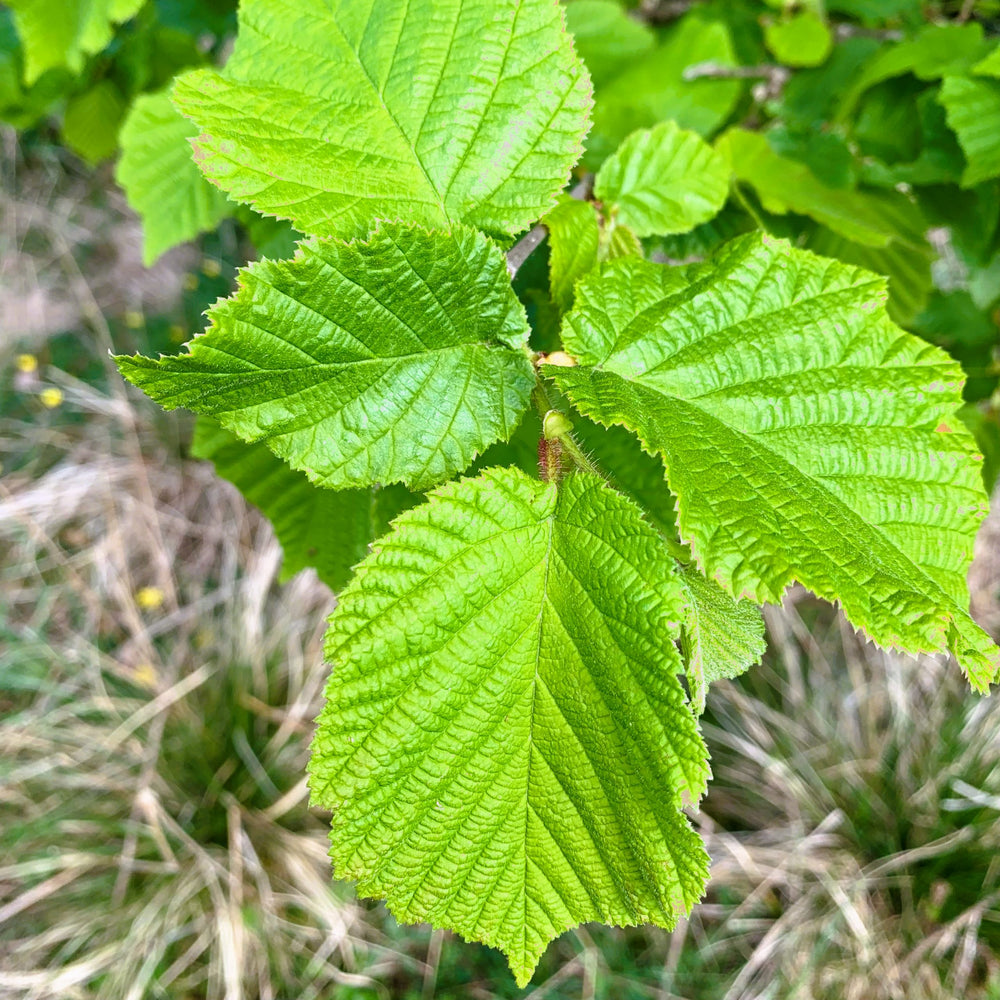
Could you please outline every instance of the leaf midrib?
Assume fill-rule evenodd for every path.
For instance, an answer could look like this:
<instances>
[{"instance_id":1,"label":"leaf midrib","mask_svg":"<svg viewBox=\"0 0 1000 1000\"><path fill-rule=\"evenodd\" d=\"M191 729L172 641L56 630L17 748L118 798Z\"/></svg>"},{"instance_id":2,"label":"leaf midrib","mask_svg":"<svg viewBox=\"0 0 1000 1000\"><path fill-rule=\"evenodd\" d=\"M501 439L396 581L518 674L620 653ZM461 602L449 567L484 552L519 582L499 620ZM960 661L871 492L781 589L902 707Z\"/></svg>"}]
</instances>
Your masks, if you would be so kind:
<instances>
[{"instance_id":1,"label":"leaf midrib","mask_svg":"<svg viewBox=\"0 0 1000 1000\"><path fill-rule=\"evenodd\" d=\"M330 10L330 21L348 49L355 57L358 67L376 95L388 119L401 137L405 146L412 154L413 160L429 188L433 193L445 218L450 218L443 196L437 185L431 178L415 146L386 102L382 93L376 85L361 57L360 52L354 48L344 33L332 10ZM372 14L383 0L378 0L378 3L372 3L369 14L368 22L361 34L363 38L367 33ZM404 0L404 10L402 20L404 24L409 14L409 0ZM395 66L395 54L391 65Z\"/></svg>"},{"instance_id":2,"label":"leaf midrib","mask_svg":"<svg viewBox=\"0 0 1000 1000\"><path fill-rule=\"evenodd\" d=\"M245 363L253 366L250 371L192 371L185 367L181 369L165 369L155 362L153 367L172 375L181 370L192 376L225 377L251 376L259 374L267 376L307 372L318 369L325 373L372 364L389 364L441 354L460 353L462 348L482 349L488 351L499 350L508 352L517 357L521 352L503 343L480 342L467 342L447 347L435 348L398 355L383 355L344 362L315 362L294 367L276 368L262 368L247 359L239 359ZM203 351L211 350L232 357L236 357L214 345L204 345ZM191 358L199 358L195 354L177 356L175 360L187 362Z\"/></svg>"}]
</instances>

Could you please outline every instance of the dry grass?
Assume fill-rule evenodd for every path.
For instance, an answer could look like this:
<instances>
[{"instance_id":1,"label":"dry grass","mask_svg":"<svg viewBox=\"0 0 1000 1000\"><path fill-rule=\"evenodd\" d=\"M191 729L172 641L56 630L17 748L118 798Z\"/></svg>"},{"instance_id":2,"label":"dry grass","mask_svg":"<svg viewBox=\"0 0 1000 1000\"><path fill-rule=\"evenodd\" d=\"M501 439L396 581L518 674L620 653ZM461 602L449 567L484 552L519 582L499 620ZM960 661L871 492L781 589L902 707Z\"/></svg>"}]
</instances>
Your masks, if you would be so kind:
<instances>
[{"instance_id":1,"label":"dry grass","mask_svg":"<svg viewBox=\"0 0 1000 1000\"><path fill-rule=\"evenodd\" d=\"M207 465L181 461L152 408L135 410L117 387L108 393L46 372L64 387L67 408L88 415L83 425L0 426L0 443L25 434L43 434L59 460L43 471L0 479L0 545L5 546L2 595L6 648L0 659L4 722L0 726L0 996L49 998L337 996L330 989L356 987L358 996L395 996L393 982L434 983L443 944L437 935L428 954L385 931L384 919L329 882L324 819L306 809L303 775L308 736L324 678L319 639L333 599L308 573L277 587L280 553L268 528ZM948 663L886 656L859 642L838 620L803 598L768 616L774 652L752 679L713 691L707 725L716 775L702 818L715 864L710 899L674 938L578 934L560 944L557 966L536 996L615 996L614 982L637 997L923 998L985 997L996 975L1000 828L1000 729L995 701L971 698ZM481 951L445 937L445 958L460 965ZM162 607L144 610L137 601L143 587L163 593ZM467 996L505 996L481 982L469 984Z\"/></svg>"},{"instance_id":2,"label":"dry grass","mask_svg":"<svg viewBox=\"0 0 1000 1000\"><path fill-rule=\"evenodd\" d=\"M734 933L748 921L758 933L726 997L741 1000L769 996L807 1000L939 1000L1000 994L1000 703L971 696L953 664L938 659L891 656L858 639L840 617L802 596L767 614L772 648L767 664L741 683L722 686L711 703L706 735L712 748L715 779L705 806L706 816L733 833L718 833L713 853L719 881L736 887L742 870L744 899L724 920Z\"/></svg>"},{"instance_id":3,"label":"dry grass","mask_svg":"<svg viewBox=\"0 0 1000 1000\"><path fill-rule=\"evenodd\" d=\"M63 457L36 479L7 475L0 490L0 546L4 546L3 609L6 652L0 659L5 718L0 728L0 951L0 994L36 997L277 996L275 984L299 979L313 983L314 996L335 982L367 982L393 961L358 955L359 908L331 887L322 818L308 813L303 775L307 740L325 676L320 648L323 620L332 603L329 592L306 574L284 588L274 585L281 554L266 526L203 464L183 465L135 425L128 403L81 385L66 385L66 406L89 413L84 436L67 435Z\"/></svg>"},{"instance_id":4,"label":"dry grass","mask_svg":"<svg viewBox=\"0 0 1000 1000\"><path fill-rule=\"evenodd\" d=\"M81 328L84 323L100 324L97 314L120 315L129 309L152 313L168 310L182 294L184 274L199 258L194 246L183 246L169 252L149 270L142 267L142 228L112 180L110 165L94 174L58 145L37 143L26 157L13 130L0 124L0 294L3 306L0 341L12 335L39 343L52 334Z\"/></svg>"}]
</instances>

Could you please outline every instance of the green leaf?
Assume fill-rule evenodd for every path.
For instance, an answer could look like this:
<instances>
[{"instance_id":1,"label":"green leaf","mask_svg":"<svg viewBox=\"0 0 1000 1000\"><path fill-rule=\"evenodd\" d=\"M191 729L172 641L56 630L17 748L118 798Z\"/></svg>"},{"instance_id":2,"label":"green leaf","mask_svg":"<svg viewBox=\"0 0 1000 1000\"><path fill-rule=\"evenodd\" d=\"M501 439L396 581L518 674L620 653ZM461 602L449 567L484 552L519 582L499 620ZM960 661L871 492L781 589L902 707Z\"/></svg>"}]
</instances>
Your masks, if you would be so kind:
<instances>
[{"instance_id":1,"label":"green leaf","mask_svg":"<svg viewBox=\"0 0 1000 1000\"><path fill-rule=\"evenodd\" d=\"M271 521L284 555L280 579L286 581L305 568L314 567L320 580L338 593L352 577L353 569L368 553L370 544L387 531L391 520L421 499L399 485L382 488L336 491L313 486L304 473L292 470L262 443L247 444L209 418L202 417L197 420L191 453L194 457L213 461L217 473L233 485Z\"/></svg>"},{"instance_id":2,"label":"green leaf","mask_svg":"<svg viewBox=\"0 0 1000 1000\"><path fill-rule=\"evenodd\" d=\"M882 163L877 161L868 161L862 167L862 178L865 182L887 187L895 187L900 184L919 186L957 182L962 176L965 166L965 159L954 134L948 127L944 110L940 103L937 90L924 89L915 102L919 123L919 138L920 148L918 154L907 162Z\"/></svg>"},{"instance_id":3,"label":"green leaf","mask_svg":"<svg viewBox=\"0 0 1000 1000\"><path fill-rule=\"evenodd\" d=\"M655 46L655 35L648 25L628 15L616 0L576 0L565 7L567 27L575 39L576 48L588 69L595 86L599 88L621 71L650 51Z\"/></svg>"},{"instance_id":4,"label":"green leaf","mask_svg":"<svg viewBox=\"0 0 1000 1000\"><path fill-rule=\"evenodd\" d=\"M984 266L974 266L970 268L968 284L968 291L976 305L981 309L995 308L1000 302L1000 250L998 250Z\"/></svg>"},{"instance_id":5,"label":"green leaf","mask_svg":"<svg viewBox=\"0 0 1000 1000\"><path fill-rule=\"evenodd\" d=\"M424 488L463 470L483 448L514 431L527 404L535 378L526 350L528 330L524 312L510 288L504 255L484 236L466 228L438 234L392 223L359 241L309 240L291 261L261 261L240 272L240 292L210 309L211 327L189 345L191 353L177 357L116 359L124 376L169 410L181 405L213 417L246 441L265 441L277 455L321 486L343 488L401 481Z\"/></svg>"},{"instance_id":6,"label":"green leaf","mask_svg":"<svg viewBox=\"0 0 1000 1000\"><path fill-rule=\"evenodd\" d=\"M856 36L838 42L830 56L821 67L799 71L792 75L782 93L779 108L781 120L791 128L806 129L812 126L827 128L825 124L835 113L843 94L849 90L867 62L880 47L879 41L870 37Z\"/></svg>"},{"instance_id":7,"label":"green leaf","mask_svg":"<svg viewBox=\"0 0 1000 1000\"><path fill-rule=\"evenodd\" d=\"M813 67L821 65L829 56L833 47L833 36L825 21L814 11L804 11L768 24L765 30L765 41L768 48L779 62L792 67Z\"/></svg>"},{"instance_id":8,"label":"green leaf","mask_svg":"<svg viewBox=\"0 0 1000 1000\"><path fill-rule=\"evenodd\" d=\"M670 268L630 259L606 266L578 283L576 306L563 322L564 345L583 367L544 369L582 412L601 423L625 425L665 461L669 486L679 499L678 527L702 570L732 593L759 603L776 600L796 580L828 600L840 602L849 620L881 644L915 652L951 650L978 690L986 690L997 671L998 651L969 616L966 577L974 536L986 508L973 441L953 415L961 402L962 370L942 352L895 327L884 314L885 282L870 273L791 248L787 243L754 234L729 242L709 263L691 268Z\"/></svg>"},{"instance_id":9,"label":"green leaf","mask_svg":"<svg viewBox=\"0 0 1000 1000\"><path fill-rule=\"evenodd\" d=\"M644 253L642 245L636 233L629 227L617 221L613 220L602 228L601 243L598 256L600 261L611 260L626 256L634 256L643 257Z\"/></svg>"},{"instance_id":10,"label":"green leaf","mask_svg":"<svg viewBox=\"0 0 1000 1000\"><path fill-rule=\"evenodd\" d=\"M0 9L0 118L9 109L20 104L24 96L21 83L22 75L21 69L23 58L22 48L13 21L13 16L8 9Z\"/></svg>"},{"instance_id":11,"label":"green leaf","mask_svg":"<svg viewBox=\"0 0 1000 1000\"><path fill-rule=\"evenodd\" d=\"M879 247L851 241L835 232L820 226L807 240L806 247L824 256L832 257L887 277L889 297L887 305L890 317L896 322L907 326L924 307L933 286L931 266L936 254L924 235L929 227L920 209L899 192L869 192L864 196L870 219L876 219L893 232L893 239L885 246Z\"/></svg>"},{"instance_id":12,"label":"green leaf","mask_svg":"<svg viewBox=\"0 0 1000 1000\"><path fill-rule=\"evenodd\" d=\"M982 75L996 77L1000 78L1000 45L996 45L988 56L972 67L972 72L977 75Z\"/></svg>"},{"instance_id":13,"label":"green leaf","mask_svg":"<svg viewBox=\"0 0 1000 1000\"><path fill-rule=\"evenodd\" d=\"M887 163L906 162L919 155L921 140L921 126L917 97L928 88L913 76L900 79L887 81L877 85L866 92L859 102L853 120L843 128L850 133L852 143L861 158L877 158Z\"/></svg>"},{"instance_id":14,"label":"green leaf","mask_svg":"<svg viewBox=\"0 0 1000 1000\"><path fill-rule=\"evenodd\" d=\"M913 38L895 45L885 47L868 62L861 73L857 75L850 90L845 94L837 110L837 120L842 122L849 119L860 96L869 88L885 80L909 74L926 81L966 72L986 54L988 48L984 40L982 27L977 21L966 24L927 25Z\"/></svg>"},{"instance_id":15,"label":"green leaf","mask_svg":"<svg viewBox=\"0 0 1000 1000\"><path fill-rule=\"evenodd\" d=\"M533 406L526 411L519 426L508 440L499 442L493 445L477 458L468 471L468 475L477 475L484 470L496 466L514 466L533 476L537 476L539 469L539 440L542 435L542 417Z\"/></svg>"},{"instance_id":16,"label":"green leaf","mask_svg":"<svg viewBox=\"0 0 1000 1000\"><path fill-rule=\"evenodd\" d=\"M735 128L729 130L717 140L716 147L732 166L733 177L753 187L766 211L779 215L791 212L809 216L847 238L866 245L885 247L896 237L895 229L883 218L878 206L870 197L856 191L833 189L820 182L804 164L782 157L774 151L764 134Z\"/></svg>"},{"instance_id":17,"label":"green leaf","mask_svg":"<svg viewBox=\"0 0 1000 1000\"><path fill-rule=\"evenodd\" d=\"M8 0L24 47L25 81L30 87L46 70L64 67L77 74L82 71L86 57L104 49L112 39L115 25L133 17L143 5L144 0Z\"/></svg>"},{"instance_id":18,"label":"green leaf","mask_svg":"<svg viewBox=\"0 0 1000 1000\"><path fill-rule=\"evenodd\" d=\"M285 221L262 216L245 206L238 206L236 217L246 230L247 234L257 251L257 258L265 257L269 259L285 259L294 255L298 243L303 237L290 224Z\"/></svg>"},{"instance_id":19,"label":"green leaf","mask_svg":"<svg viewBox=\"0 0 1000 1000\"><path fill-rule=\"evenodd\" d=\"M591 104L591 84L564 28L561 7L553 0L416 0L406 5L367 0L244 0L240 9L240 31L233 55L222 73L201 72L180 80L174 92L178 105L203 130L198 140L201 168L220 188L263 213L290 219L303 233L352 237L366 231L372 219L402 219L441 229L459 221L495 233L516 233L549 211L580 154Z\"/></svg>"},{"instance_id":20,"label":"green leaf","mask_svg":"<svg viewBox=\"0 0 1000 1000\"><path fill-rule=\"evenodd\" d=\"M596 167L632 132L669 119L706 137L717 130L731 114L743 89L740 80L703 78L688 81L683 74L688 67L703 63L731 66L737 63L728 28L721 22L703 20L695 10L682 18L658 47L625 71L599 93L594 111L594 129L588 141L587 162Z\"/></svg>"},{"instance_id":21,"label":"green leaf","mask_svg":"<svg viewBox=\"0 0 1000 1000\"><path fill-rule=\"evenodd\" d=\"M765 632L760 607L748 600L736 600L714 581L707 578L693 565L682 572L682 582L689 599L689 603L682 644L686 672L695 711L700 714L704 711L708 686L716 680L738 676L760 662L766 647Z\"/></svg>"},{"instance_id":22,"label":"green leaf","mask_svg":"<svg viewBox=\"0 0 1000 1000\"><path fill-rule=\"evenodd\" d=\"M756 220L731 200L716 217L686 234L646 240L647 256L660 262L688 262L691 258L701 259L715 251L719 246L736 236L758 229Z\"/></svg>"},{"instance_id":23,"label":"green leaf","mask_svg":"<svg viewBox=\"0 0 1000 1000\"><path fill-rule=\"evenodd\" d=\"M112 156L117 151L119 130L125 110L125 100L117 86L111 80L103 79L89 89L69 100L65 110L61 134L66 145L92 166Z\"/></svg>"},{"instance_id":24,"label":"green leaf","mask_svg":"<svg viewBox=\"0 0 1000 1000\"><path fill-rule=\"evenodd\" d=\"M625 429L617 426L605 427L581 416L573 416L573 435L583 446L587 455L614 488L628 497L642 510L644 518L660 533L672 554L679 555L681 551L676 529L676 500L666 487L663 465L659 458L644 451L635 436Z\"/></svg>"},{"instance_id":25,"label":"green leaf","mask_svg":"<svg viewBox=\"0 0 1000 1000\"><path fill-rule=\"evenodd\" d=\"M927 221L927 227L946 227L949 232L949 241L960 259L972 269L987 264L994 251L995 237L1000 237L1000 181L994 180L966 190L959 189L952 185L940 185L924 187L917 191L921 211ZM995 285L995 296L1000 296L1000 280ZM981 303L984 309L989 301Z\"/></svg>"},{"instance_id":26,"label":"green leaf","mask_svg":"<svg viewBox=\"0 0 1000 1000\"><path fill-rule=\"evenodd\" d=\"M565 195L560 197L559 203L543 220L549 232L549 280L552 299L561 311L566 312L572 305L574 287L577 280L592 269L597 264L601 233L597 212L592 204Z\"/></svg>"},{"instance_id":27,"label":"green leaf","mask_svg":"<svg viewBox=\"0 0 1000 1000\"><path fill-rule=\"evenodd\" d=\"M688 232L716 215L726 201L729 190L729 168L726 160L694 132L680 128L673 122L665 122L651 129L634 132L601 167L595 179L595 195L619 222L629 227L640 237Z\"/></svg>"},{"instance_id":28,"label":"green leaf","mask_svg":"<svg viewBox=\"0 0 1000 1000\"><path fill-rule=\"evenodd\" d=\"M709 869L705 850L681 809L682 802L699 800L708 775L707 754L676 674L682 668L674 640L684 613L684 594L659 539L634 506L595 477L576 473L557 485L536 481L513 469L495 470L436 490L429 502L402 515L360 568L332 617L325 652L333 668L309 763L313 803L332 809L331 855L337 877L356 879L361 895L383 896L397 919L429 922L502 949L522 987L551 939L583 921L671 926L701 897Z\"/></svg>"},{"instance_id":29,"label":"green leaf","mask_svg":"<svg viewBox=\"0 0 1000 1000\"><path fill-rule=\"evenodd\" d=\"M1000 81L953 76L943 80L939 98L945 109L948 124L955 132L966 158L967 165L962 178L962 186L968 188L1000 175Z\"/></svg>"},{"instance_id":30,"label":"green leaf","mask_svg":"<svg viewBox=\"0 0 1000 1000\"><path fill-rule=\"evenodd\" d=\"M888 313L894 322L909 326L925 306L933 287L931 264L935 255L924 239L918 244L901 239L894 241L884 248L873 247L851 241L821 226L806 240L806 247L819 254L878 273L888 279Z\"/></svg>"},{"instance_id":31,"label":"green leaf","mask_svg":"<svg viewBox=\"0 0 1000 1000\"><path fill-rule=\"evenodd\" d=\"M236 29L236 0L154 0L158 18L163 24L194 37L199 37L208 34L223 36Z\"/></svg>"},{"instance_id":32,"label":"green leaf","mask_svg":"<svg viewBox=\"0 0 1000 1000\"><path fill-rule=\"evenodd\" d=\"M919 23L923 18L923 0L827 0L826 8L830 11L861 19L865 23L872 25L881 24L901 17Z\"/></svg>"},{"instance_id":33,"label":"green leaf","mask_svg":"<svg viewBox=\"0 0 1000 1000\"><path fill-rule=\"evenodd\" d=\"M855 154L844 137L838 133L817 131L811 128L789 127L779 125L768 129L767 138L772 149L781 156L805 164L819 181L827 187L843 189L852 189L856 187L858 166Z\"/></svg>"},{"instance_id":34,"label":"green leaf","mask_svg":"<svg viewBox=\"0 0 1000 1000\"><path fill-rule=\"evenodd\" d=\"M135 97L140 93L153 92L164 89L184 70L209 64L211 55L202 48L207 42L204 31L193 35L165 26L155 19L155 11L147 4L134 26L117 39L113 51L113 72L116 80L125 92Z\"/></svg>"},{"instance_id":35,"label":"green leaf","mask_svg":"<svg viewBox=\"0 0 1000 1000\"><path fill-rule=\"evenodd\" d=\"M694 707L698 715L704 711L707 686L716 679L735 677L759 662L765 648L764 633L760 607L748 600L735 601L718 583L706 577L694 566L690 550L677 540L675 499L666 484L663 465L659 458L643 451L637 438L621 426L602 427L585 418L573 420L573 433L586 449L589 457L617 490L625 494L639 506L646 520L661 534L665 548L679 563L680 578L688 599L682 643L686 671Z\"/></svg>"},{"instance_id":36,"label":"green leaf","mask_svg":"<svg viewBox=\"0 0 1000 1000\"><path fill-rule=\"evenodd\" d=\"M143 261L148 266L172 247L213 229L233 211L234 207L225 196L203 178L193 160L189 140L197 131L174 107L167 92L138 96L121 131L122 156L117 167L116 178L124 189L129 203L143 220Z\"/></svg>"},{"instance_id":37,"label":"green leaf","mask_svg":"<svg viewBox=\"0 0 1000 1000\"><path fill-rule=\"evenodd\" d=\"M978 306L968 291L956 289L946 293L935 291L923 312L915 318L911 326L913 332L943 348L961 363L967 379L963 395L967 401L972 402L989 398L998 387L998 371L995 359L1000 361L1000 319ZM1000 295L1000 285L995 285L995 294Z\"/></svg>"}]
</instances>

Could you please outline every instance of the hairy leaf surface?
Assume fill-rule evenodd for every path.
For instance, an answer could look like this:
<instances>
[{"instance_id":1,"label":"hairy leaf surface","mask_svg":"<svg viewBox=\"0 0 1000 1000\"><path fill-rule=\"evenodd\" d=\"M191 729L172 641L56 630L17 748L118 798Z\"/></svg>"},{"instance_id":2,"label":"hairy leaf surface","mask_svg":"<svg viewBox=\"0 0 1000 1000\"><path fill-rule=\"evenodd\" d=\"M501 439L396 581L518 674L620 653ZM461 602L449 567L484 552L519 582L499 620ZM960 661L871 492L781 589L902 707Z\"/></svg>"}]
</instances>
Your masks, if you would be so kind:
<instances>
[{"instance_id":1,"label":"hairy leaf surface","mask_svg":"<svg viewBox=\"0 0 1000 1000\"><path fill-rule=\"evenodd\" d=\"M116 178L124 189L130 205L143 219L143 260L148 267L163 253L174 246L213 229L232 212L235 206L201 175L193 159L189 140L198 130L173 107L168 92L140 96L136 99L121 131L122 155L117 167Z\"/></svg>"},{"instance_id":2,"label":"hairy leaf surface","mask_svg":"<svg viewBox=\"0 0 1000 1000\"><path fill-rule=\"evenodd\" d=\"M615 487L637 503L648 521L660 532L664 547L676 561L688 602L682 638L685 668L694 707L698 714L704 711L708 686L717 679L735 677L759 662L765 648L763 624L760 607L750 600L736 600L714 580L703 575L695 565L690 549L677 539L676 500L666 485L663 464L657 456L646 453L635 436L621 426L604 427L582 418L574 421L574 433L582 441L590 458Z\"/></svg>"},{"instance_id":3,"label":"hairy leaf surface","mask_svg":"<svg viewBox=\"0 0 1000 1000\"><path fill-rule=\"evenodd\" d=\"M884 313L885 282L876 276L755 234L735 239L702 267L672 269L632 259L606 266L577 285L577 305L564 322L564 343L582 367L545 369L581 411L602 424L624 424L665 461L668 482L679 500L679 529L705 571L738 596L777 602L788 583L798 580L821 596L841 603L849 619L879 643L912 651L951 650L979 690L995 676L998 653L968 614L967 572L975 533L986 507L972 439L955 417L963 379L960 367L939 350L896 328Z\"/></svg>"},{"instance_id":4,"label":"hairy leaf surface","mask_svg":"<svg viewBox=\"0 0 1000 1000\"><path fill-rule=\"evenodd\" d=\"M972 72L977 75L990 76L1000 78L1000 44L996 44L988 56L972 67Z\"/></svg>"},{"instance_id":5,"label":"hairy leaf surface","mask_svg":"<svg viewBox=\"0 0 1000 1000\"><path fill-rule=\"evenodd\" d=\"M361 894L383 896L399 920L432 922L504 950L522 987L550 940L579 922L596 920L622 925L650 922L669 927L700 898L707 875L707 858L680 805L702 796L708 771L705 747L676 675L681 665L674 641L684 614L684 593L658 538L633 505L591 475L572 474L558 486L533 480L517 470L496 470L436 490L429 502L403 515L362 565L332 617L325 651L333 669L310 761L312 801L332 809L331 853L337 876L356 879Z\"/></svg>"},{"instance_id":6,"label":"hairy leaf surface","mask_svg":"<svg viewBox=\"0 0 1000 1000\"><path fill-rule=\"evenodd\" d=\"M261 443L246 444L211 418L201 417L197 422L191 452L195 457L212 461L218 474L238 488L247 500L260 509L273 526L284 555L280 579L286 581L307 567L315 567L318 577L336 593L350 580L354 568L368 553L370 543L387 531L391 520L421 499L401 486L336 491L314 486L303 473L293 470Z\"/></svg>"},{"instance_id":7,"label":"hairy leaf surface","mask_svg":"<svg viewBox=\"0 0 1000 1000\"><path fill-rule=\"evenodd\" d=\"M678 563L680 579L689 600L682 637L685 666L694 707L699 714L704 711L707 688L715 679L736 677L760 661L765 647L763 624L760 607L750 600L736 600L714 580L703 575L696 567L689 548L677 539L676 500L666 485L663 465L658 457L646 453L635 436L621 426L602 427L587 419L574 420L574 432L584 445L590 458L615 487L637 503L648 521L660 532L665 548Z\"/></svg>"},{"instance_id":8,"label":"hairy leaf surface","mask_svg":"<svg viewBox=\"0 0 1000 1000\"><path fill-rule=\"evenodd\" d=\"M377 0L243 0L236 50L222 73L202 71L177 83L176 102L200 127L201 168L220 188L264 213L286 218L308 234L354 236L374 219L402 219L440 228L460 221L495 233L514 234L549 210L580 154L591 102L590 80L575 53L556 0L412 0L402 4Z\"/></svg>"},{"instance_id":9,"label":"hairy leaf surface","mask_svg":"<svg viewBox=\"0 0 1000 1000\"><path fill-rule=\"evenodd\" d=\"M594 194L617 218L641 237L688 232L718 213L728 197L730 171L726 160L694 132L679 128L675 122L664 122L651 129L634 132L601 167L596 176Z\"/></svg>"},{"instance_id":10,"label":"hairy leaf surface","mask_svg":"<svg viewBox=\"0 0 1000 1000\"><path fill-rule=\"evenodd\" d=\"M240 272L241 291L211 308L209 331L191 342L189 354L176 357L116 359L124 376L168 409L183 406L213 417L246 441L265 441L278 456L322 486L343 488L401 481L418 488L434 484L463 469L488 445L513 433L528 402L534 378L526 347L529 326L508 281L505 258L485 236L463 228L446 235L388 223L364 241L309 240L290 261L262 261Z\"/></svg>"}]
</instances>

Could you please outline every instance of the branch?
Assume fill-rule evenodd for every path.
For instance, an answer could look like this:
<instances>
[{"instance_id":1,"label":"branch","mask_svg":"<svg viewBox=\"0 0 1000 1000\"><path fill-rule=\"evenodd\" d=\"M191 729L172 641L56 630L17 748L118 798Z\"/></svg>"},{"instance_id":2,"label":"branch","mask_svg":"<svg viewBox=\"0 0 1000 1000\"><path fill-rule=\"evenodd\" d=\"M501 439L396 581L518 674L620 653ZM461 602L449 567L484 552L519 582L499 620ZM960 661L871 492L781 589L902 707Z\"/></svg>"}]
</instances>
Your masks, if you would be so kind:
<instances>
[{"instance_id":1,"label":"branch","mask_svg":"<svg viewBox=\"0 0 1000 1000\"><path fill-rule=\"evenodd\" d=\"M521 237L507 253L507 269L512 282L520 268L532 253L544 240L548 234L548 230L544 224L538 222L525 236ZM583 201L588 200L591 194L594 178L593 174L588 173L573 187L569 193L572 198Z\"/></svg>"},{"instance_id":2,"label":"branch","mask_svg":"<svg viewBox=\"0 0 1000 1000\"><path fill-rule=\"evenodd\" d=\"M710 61L688 65L683 71L682 76L684 80L688 82L703 78L726 79L762 79L772 82L778 79L786 81L791 72L785 67L773 64L765 64L754 66L739 66L722 64Z\"/></svg>"},{"instance_id":3,"label":"branch","mask_svg":"<svg viewBox=\"0 0 1000 1000\"><path fill-rule=\"evenodd\" d=\"M663 24L683 16L693 5L693 0L643 0L638 9L633 12L638 20L642 20L652 25Z\"/></svg>"},{"instance_id":4,"label":"branch","mask_svg":"<svg viewBox=\"0 0 1000 1000\"><path fill-rule=\"evenodd\" d=\"M905 36L903 31L895 29L872 29L849 23L839 23L833 28L837 41L843 41L850 38L857 37L871 38L882 41L901 41Z\"/></svg>"}]
</instances>

